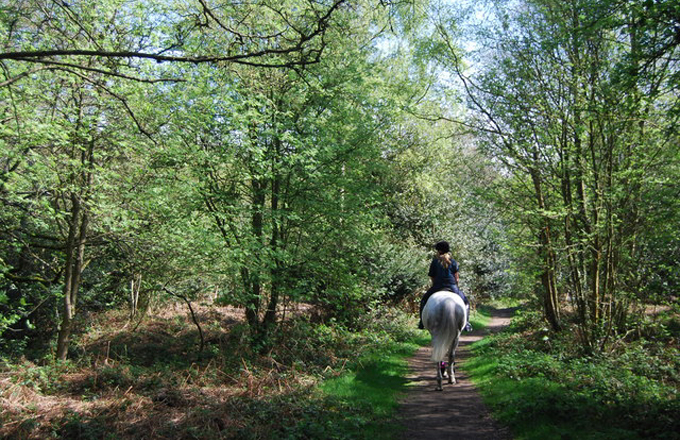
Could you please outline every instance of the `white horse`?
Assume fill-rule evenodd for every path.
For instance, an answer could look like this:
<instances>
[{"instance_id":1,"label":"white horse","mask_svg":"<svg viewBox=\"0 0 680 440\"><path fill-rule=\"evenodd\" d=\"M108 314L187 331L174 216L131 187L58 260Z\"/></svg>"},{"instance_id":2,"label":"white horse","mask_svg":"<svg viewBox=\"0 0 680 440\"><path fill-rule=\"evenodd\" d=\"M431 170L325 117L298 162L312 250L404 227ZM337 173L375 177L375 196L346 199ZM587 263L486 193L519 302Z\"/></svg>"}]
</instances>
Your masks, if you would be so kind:
<instances>
[{"instance_id":1,"label":"white horse","mask_svg":"<svg viewBox=\"0 0 680 440\"><path fill-rule=\"evenodd\" d=\"M449 384L456 384L454 367L455 351L459 343L460 334L467 321L467 309L462 299L458 294L447 291L440 291L433 294L428 300L422 312L422 318L424 326L430 333L432 337L432 351L431 360L437 364L437 390L442 391L442 371L441 364L447 354L448 360L447 371Z\"/></svg>"}]
</instances>

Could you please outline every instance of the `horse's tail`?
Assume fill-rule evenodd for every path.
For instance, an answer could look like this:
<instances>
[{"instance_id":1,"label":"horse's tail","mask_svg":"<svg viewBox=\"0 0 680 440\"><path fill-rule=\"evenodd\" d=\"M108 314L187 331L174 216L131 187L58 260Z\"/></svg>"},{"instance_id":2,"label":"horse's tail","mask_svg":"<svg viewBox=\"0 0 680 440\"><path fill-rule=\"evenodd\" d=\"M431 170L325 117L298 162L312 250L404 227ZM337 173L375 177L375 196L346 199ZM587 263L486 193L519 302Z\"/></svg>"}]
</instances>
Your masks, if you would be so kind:
<instances>
[{"instance_id":1,"label":"horse's tail","mask_svg":"<svg viewBox=\"0 0 680 440\"><path fill-rule=\"evenodd\" d=\"M431 361L438 362L444 360L457 334L457 330L453 325L440 328L438 332L432 335L432 350Z\"/></svg>"},{"instance_id":2,"label":"horse's tail","mask_svg":"<svg viewBox=\"0 0 680 440\"><path fill-rule=\"evenodd\" d=\"M431 361L438 362L444 360L453 343L458 336L464 322L464 316L459 316L458 309L464 314L465 310L454 300L447 299L441 302L436 312L438 324L432 332L432 350Z\"/></svg>"}]
</instances>

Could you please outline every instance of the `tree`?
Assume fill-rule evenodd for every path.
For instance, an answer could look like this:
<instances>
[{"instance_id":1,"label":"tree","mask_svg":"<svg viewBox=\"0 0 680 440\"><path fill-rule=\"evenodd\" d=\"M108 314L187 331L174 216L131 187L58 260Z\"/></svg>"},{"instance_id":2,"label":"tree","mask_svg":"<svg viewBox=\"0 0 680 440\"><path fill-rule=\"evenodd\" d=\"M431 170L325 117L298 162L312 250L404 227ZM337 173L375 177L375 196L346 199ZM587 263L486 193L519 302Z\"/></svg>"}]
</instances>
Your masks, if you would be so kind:
<instances>
[{"instance_id":1,"label":"tree","mask_svg":"<svg viewBox=\"0 0 680 440\"><path fill-rule=\"evenodd\" d=\"M211 218L229 256L231 270L242 284L229 300L245 307L249 324L255 334L265 338L277 321L278 304L287 298L325 303L327 309L341 312L343 298L357 288L360 255L369 251L373 224L380 222L375 209L381 200L380 186L375 184L381 173L384 131L389 129L392 115L388 102L393 91L387 83L383 62L367 61L370 54L368 25L347 14L348 27L338 30L323 62L304 71L263 71L245 67L228 71L208 67L202 81L177 90L181 95L172 101L191 103L175 114L173 141L167 144L168 151L175 159L186 158L187 178L196 182L194 197L203 201L204 213ZM365 88L368 81L375 87Z\"/></svg>"},{"instance_id":2,"label":"tree","mask_svg":"<svg viewBox=\"0 0 680 440\"><path fill-rule=\"evenodd\" d=\"M60 358L65 358L84 270L93 260L99 269L108 266L87 253L94 246L106 251L120 266L111 270L132 277L141 267L153 271L158 277L143 277L149 285L163 280L161 267L183 268L178 259L190 257L189 238L206 237L205 228L192 237L178 237L175 229L152 225L153 220L177 219L173 212L160 215L143 210L148 207L124 195L108 198L115 184L145 194L124 178L125 173L140 178L139 186L160 176L141 173L134 167L157 166L158 156L131 152L129 139L141 146L154 144L169 131L161 128L172 113L186 104L164 100L175 84L191 79L204 85L202 74L219 76L246 105L226 108L234 102L226 95L201 96L198 89L190 99L226 106L222 114L235 124L218 135L226 140L240 130L246 140L235 162L213 163L217 168L246 165L236 177L248 179L249 190L239 194L235 207L223 199L231 189L211 185L212 174L199 177L199 199L221 228L225 212L215 213L214 204L225 210L246 208L250 214L229 225L238 228L233 236L222 234L224 241L239 237L245 246L236 260L245 287L258 294L263 283L278 277L280 262L287 257L280 245L290 223L297 226L295 210L278 187L290 184L288 167L315 167L294 154L304 127L289 115L290 107L298 119L311 116L276 83L302 93L319 72L310 73L303 70L320 62L328 44L326 33L355 16L343 0L325 3L302 1L252 4L198 1L194 3L145 2L134 5L124 2L22 2L2 10L0 17L3 47L0 57L4 78L0 82L0 93L8 98L2 108L3 122L16 122L6 133L11 142L3 144L5 167L1 175L3 204L12 210L3 218L7 243L19 243L21 258L9 252L2 256L4 279L22 283L39 282L49 291L61 284L64 306L57 351ZM243 252L271 245L267 255L274 258L274 267L261 282L248 273ZM151 254L170 249L167 265L150 263L149 256L135 250L138 245ZM267 328L275 319L277 294L274 288L264 320ZM209 150L212 140L179 138L183 142ZM163 281L168 282L181 276L196 277L201 271L180 270ZM215 124L219 121L197 117L192 126L200 137L199 124ZM149 235L151 230L164 232L169 244ZM234 119L232 112L247 109L247 117ZM240 80L239 74L257 93L237 85ZM169 104L163 108L155 107L150 97ZM324 92L316 88L313 99L320 100ZM121 114L126 114L134 128L127 127ZM206 171L189 169L186 174L194 176ZM314 110L323 112L324 103L317 103ZM198 255L211 252L204 245ZM240 71L229 70L229 66L242 66ZM272 100L265 93L281 94ZM191 165L206 165L204 158ZM37 245L43 255L33 252ZM257 73L265 67L270 73ZM299 69L297 74L284 69Z\"/></svg>"},{"instance_id":3,"label":"tree","mask_svg":"<svg viewBox=\"0 0 680 440\"><path fill-rule=\"evenodd\" d=\"M545 314L554 329L560 329L559 306L566 294L572 299L576 309L585 347L590 350L602 347L625 319L629 304L645 289L638 274L645 265L640 250L644 230L655 227L652 217L643 215L653 181L670 170L660 158L670 156L665 136L674 125L674 117L663 111L664 103L677 101L668 94L675 70L669 59L648 64L645 76L639 67L642 58L641 41L646 39L636 17L640 8L615 8L612 2L574 2L533 1L524 3L520 14L514 15L500 7L498 35L486 41L488 60L484 71L475 82L456 70L479 117L476 123L489 149L511 171L513 186L506 203L517 206L528 206L521 199L533 200L533 210L511 211L525 218L535 237L539 257ZM448 41L448 34L442 30L443 40Z\"/></svg>"},{"instance_id":4,"label":"tree","mask_svg":"<svg viewBox=\"0 0 680 440\"><path fill-rule=\"evenodd\" d=\"M127 124L127 117L109 96L104 96L90 85L99 79L95 75L74 80L70 77L49 76L39 89L14 85L5 91L14 98L14 123L3 149L6 165L3 186L3 203L11 214L5 218L3 233L7 243L13 243L18 253L8 252L5 259L11 266L3 278L25 286L40 282L50 295L52 286L61 285L63 305L56 357L63 359L67 356L69 338L73 328L84 270L92 259L87 248L100 248L110 240L110 232L118 211L110 199L125 171L123 159L130 153L130 133L120 129ZM43 293L35 301L40 304Z\"/></svg>"}]
</instances>

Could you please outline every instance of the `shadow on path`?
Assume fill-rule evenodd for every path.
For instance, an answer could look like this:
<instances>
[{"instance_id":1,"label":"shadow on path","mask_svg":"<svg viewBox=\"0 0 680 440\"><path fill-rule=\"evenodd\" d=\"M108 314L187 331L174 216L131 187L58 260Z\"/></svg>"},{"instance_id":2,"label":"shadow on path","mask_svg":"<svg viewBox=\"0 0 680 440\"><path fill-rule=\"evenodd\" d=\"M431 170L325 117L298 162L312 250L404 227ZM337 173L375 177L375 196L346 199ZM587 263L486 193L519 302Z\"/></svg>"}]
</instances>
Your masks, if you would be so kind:
<instances>
[{"instance_id":1,"label":"shadow on path","mask_svg":"<svg viewBox=\"0 0 680 440\"><path fill-rule=\"evenodd\" d=\"M445 440L449 439L462 440L510 440L511 436L508 429L502 427L492 419L477 390L470 380L464 368L457 367L456 375L457 383L453 385L444 384L444 392L435 391L436 381L436 367L430 359L430 346L420 348L409 362L410 371L407 380L410 386L400 405L399 418L406 428L403 434L403 440ZM487 334L499 331L509 323L516 308L496 309L492 311L492 320L485 329L463 334L456 355L457 366L463 364L469 355L469 345L481 339Z\"/></svg>"}]
</instances>

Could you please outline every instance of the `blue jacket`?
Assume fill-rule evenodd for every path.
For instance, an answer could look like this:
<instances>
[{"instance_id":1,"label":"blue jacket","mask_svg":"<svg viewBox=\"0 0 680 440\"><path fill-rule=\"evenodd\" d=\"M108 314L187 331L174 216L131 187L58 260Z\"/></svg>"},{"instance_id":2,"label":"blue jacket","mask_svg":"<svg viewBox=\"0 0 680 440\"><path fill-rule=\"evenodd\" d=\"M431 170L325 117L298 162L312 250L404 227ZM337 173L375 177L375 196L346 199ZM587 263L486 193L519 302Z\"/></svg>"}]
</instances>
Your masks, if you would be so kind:
<instances>
[{"instance_id":1,"label":"blue jacket","mask_svg":"<svg viewBox=\"0 0 680 440\"><path fill-rule=\"evenodd\" d=\"M458 271L458 264L455 260L451 259L451 263L448 268L444 268L440 261L436 256L432 261L427 275L433 278L433 286L428 290L434 292L442 290L449 290L454 292L458 292L458 288L455 275Z\"/></svg>"}]
</instances>

